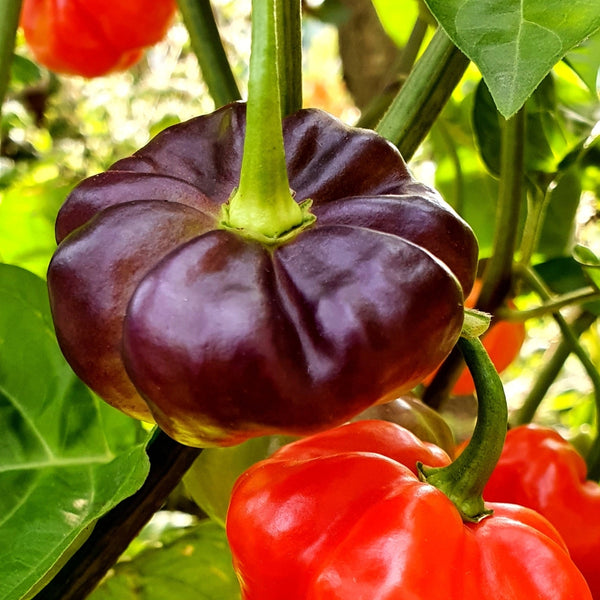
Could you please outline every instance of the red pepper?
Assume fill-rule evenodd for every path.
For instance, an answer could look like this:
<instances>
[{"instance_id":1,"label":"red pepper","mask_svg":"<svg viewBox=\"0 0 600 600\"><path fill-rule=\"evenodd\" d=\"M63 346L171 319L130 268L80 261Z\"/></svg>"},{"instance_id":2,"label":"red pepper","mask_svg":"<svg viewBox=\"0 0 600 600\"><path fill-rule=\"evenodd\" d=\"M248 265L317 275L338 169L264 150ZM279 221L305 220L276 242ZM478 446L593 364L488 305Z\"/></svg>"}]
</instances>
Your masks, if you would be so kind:
<instances>
[{"instance_id":1,"label":"red pepper","mask_svg":"<svg viewBox=\"0 0 600 600\"><path fill-rule=\"evenodd\" d=\"M587 469L584 461L573 446L552 429L531 424L512 428L508 433L500 459L484 490L484 497L489 500L522 504L536 510L550 521L563 537L573 560L586 578L595 599L600 599L600 484L586 479Z\"/></svg>"},{"instance_id":2,"label":"red pepper","mask_svg":"<svg viewBox=\"0 0 600 600\"><path fill-rule=\"evenodd\" d=\"M437 447L420 441L404 428L384 421L360 421L292 443L253 467L238 480L234 488L227 519L227 531L244 600L413 600L591 600L585 580L572 562L558 533L545 519L530 509L508 504L487 504L495 513L475 523L463 521L456 507L443 492L416 477L417 460L434 467L448 464L449 458Z\"/></svg>"},{"instance_id":3,"label":"red pepper","mask_svg":"<svg viewBox=\"0 0 600 600\"><path fill-rule=\"evenodd\" d=\"M172 21L176 8L175 0L128 0L124 2L107 2L103 0L24 0L21 18L25 39L37 61L55 72L90 77L100 76L110 72L127 69L141 58L144 48L155 44L164 37Z\"/></svg>"}]
</instances>

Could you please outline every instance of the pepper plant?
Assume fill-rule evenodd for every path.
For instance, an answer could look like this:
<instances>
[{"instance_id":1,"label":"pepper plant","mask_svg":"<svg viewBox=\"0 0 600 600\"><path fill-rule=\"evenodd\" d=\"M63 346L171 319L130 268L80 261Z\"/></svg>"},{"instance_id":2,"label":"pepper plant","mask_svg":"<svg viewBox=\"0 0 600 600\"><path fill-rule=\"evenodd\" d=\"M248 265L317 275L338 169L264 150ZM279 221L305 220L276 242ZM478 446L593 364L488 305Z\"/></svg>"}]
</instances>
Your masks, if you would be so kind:
<instances>
[{"instance_id":1,"label":"pepper plant","mask_svg":"<svg viewBox=\"0 0 600 600\"><path fill-rule=\"evenodd\" d=\"M0 0L0 393L2 518L0 524L0 597L12 600L202 597L221 599L287 597L310 598L400 598L405 591L422 598L597 598L598 555L600 448L596 413L600 407L598 250L600 7L585 0L524 0L514 4L425 0L324 0L255 0L251 3L185 0L156 2L133 2L118 14L99 3ZM346 116L329 114L306 93L305 63L316 28L337 32L349 101ZM508 462L519 431L527 432L529 446L516 456L566 446L587 496L577 534L563 533L575 492L553 485L542 469L514 478ZM150 129L143 143L106 134L90 112L79 118L85 102L105 120L112 115L97 87L102 80L126 95L131 111L149 115ZM152 76L158 60L168 60L173 71L192 60L201 72L171 85ZM238 39L226 39L231 22L253 31L251 59L234 55ZM141 57L145 48L167 34L168 24L184 48L169 56L170 40ZM510 360L502 360L512 339L482 348L498 331L519 331ZM169 95L187 97L176 113L156 108ZM510 553L524 543L536 557L528 563ZM475 387L460 387L466 360ZM492 366L512 361L501 382Z\"/></svg>"}]
</instances>

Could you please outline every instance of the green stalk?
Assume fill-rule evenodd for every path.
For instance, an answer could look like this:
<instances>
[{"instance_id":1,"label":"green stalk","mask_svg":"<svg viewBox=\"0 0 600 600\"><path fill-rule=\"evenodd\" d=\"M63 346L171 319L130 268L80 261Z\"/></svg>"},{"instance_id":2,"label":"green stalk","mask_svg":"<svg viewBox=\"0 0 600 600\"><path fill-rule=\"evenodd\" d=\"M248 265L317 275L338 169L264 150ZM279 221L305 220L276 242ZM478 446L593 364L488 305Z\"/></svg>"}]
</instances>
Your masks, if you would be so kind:
<instances>
[{"instance_id":1,"label":"green stalk","mask_svg":"<svg viewBox=\"0 0 600 600\"><path fill-rule=\"evenodd\" d=\"M507 406L502 383L481 341L477 338L461 337L457 344L473 377L478 397L478 411L477 422L471 440L459 457L446 467L437 468L418 465L420 478L438 488L453 502L465 522L478 522L493 512L486 509L482 495L485 486L500 457L507 429Z\"/></svg>"},{"instance_id":2,"label":"green stalk","mask_svg":"<svg viewBox=\"0 0 600 600\"><path fill-rule=\"evenodd\" d=\"M371 100L369 104L362 112L360 118L356 124L357 127L366 128L375 128L381 118L392 102L398 91L412 69L416 60L426 34L428 26L427 21L419 14L416 20L408 40L399 58L395 63L390 70L394 80L389 81L381 93L377 95Z\"/></svg>"},{"instance_id":3,"label":"green stalk","mask_svg":"<svg viewBox=\"0 0 600 600\"><path fill-rule=\"evenodd\" d=\"M21 9L22 0L0 0L0 114L10 79L10 71Z\"/></svg>"},{"instance_id":4,"label":"green stalk","mask_svg":"<svg viewBox=\"0 0 600 600\"><path fill-rule=\"evenodd\" d=\"M204 80L217 107L242 99L223 45L211 6L210 0L177 0L178 6L189 34L192 47L196 55Z\"/></svg>"},{"instance_id":5,"label":"green stalk","mask_svg":"<svg viewBox=\"0 0 600 600\"><path fill-rule=\"evenodd\" d=\"M299 205L294 199L289 186L285 158L280 99L278 34L280 29L279 20L282 16L280 9L282 0L252 0L252 49L250 65L246 131L239 187L233 193L228 204L224 205L221 217L221 227L267 244L275 244L289 239L314 222L314 216L309 214L310 201Z\"/></svg>"},{"instance_id":6,"label":"green stalk","mask_svg":"<svg viewBox=\"0 0 600 600\"><path fill-rule=\"evenodd\" d=\"M414 67L394 100L376 128L377 132L397 146L405 160L409 160L422 142L461 79L469 63L468 59L451 41L442 29L438 28L430 43Z\"/></svg>"},{"instance_id":7,"label":"green stalk","mask_svg":"<svg viewBox=\"0 0 600 600\"><path fill-rule=\"evenodd\" d=\"M282 116L293 114L302 108L302 53L301 2L297 0L281 0L281 12L278 21L278 46L279 54L278 59L281 105Z\"/></svg>"},{"instance_id":8,"label":"green stalk","mask_svg":"<svg viewBox=\"0 0 600 600\"><path fill-rule=\"evenodd\" d=\"M503 121L501 144L500 175L497 212L492 254L483 273L482 288L476 304L479 309L493 313L502 304L511 284L514 255L516 245L517 229L523 196L524 171L525 123L525 112L523 108L511 118Z\"/></svg>"},{"instance_id":9,"label":"green stalk","mask_svg":"<svg viewBox=\"0 0 600 600\"><path fill-rule=\"evenodd\" d=\"M567 306L574 306L600 300L600 292L595 288L590 286L566 293L551 299L538 306L527 309L520 310L504 307L498 310L496 314L500 319L514 322L523 322L533 318L539 318L554 313Z\"/></svg>"}]
</instances>

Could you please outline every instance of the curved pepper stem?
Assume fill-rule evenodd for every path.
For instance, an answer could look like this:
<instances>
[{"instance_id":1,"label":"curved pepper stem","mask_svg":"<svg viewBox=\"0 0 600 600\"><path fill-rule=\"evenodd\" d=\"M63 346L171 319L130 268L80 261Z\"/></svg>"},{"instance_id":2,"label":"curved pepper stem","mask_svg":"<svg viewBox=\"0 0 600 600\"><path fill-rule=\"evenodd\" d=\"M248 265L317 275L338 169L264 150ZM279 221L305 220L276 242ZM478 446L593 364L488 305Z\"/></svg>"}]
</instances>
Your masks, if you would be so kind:
<instances>
[{"instance_id":1,"label":"curved pepper stem","mask_svg":"<svg viewBox=\"0 0 600 600\"><path fill-rule=\"evenodd\" d=\"M503 386L496 370L480 340L476 338L461 337L457 344L473 377L478 398L478 411L477 422L470 442L456 460L446 467L434 468L418 464L419 478L433 485L446 494L455 505L465 521L478 522L493 512L485 508L482 492L500 457L507 429L508 412Z\"/></svg>"},{"instance_id":2,"label":"curved pepper stem","mask_svg":"<svg viewBox=\"0 0 600 600\"><path fill-rule=\"evenodd\" d=\"M233 192L228 204L224 205L221 217L221 226L264 243L279 243L296 234L314 221L315 217L308 212L310 201L298 205L289 186L285 157L280 100L278 45L278 21L283 15L281 3L288 0L252 0L252 46L248 95L246 130L239 187Z\"/></svg>"}]
</instances>

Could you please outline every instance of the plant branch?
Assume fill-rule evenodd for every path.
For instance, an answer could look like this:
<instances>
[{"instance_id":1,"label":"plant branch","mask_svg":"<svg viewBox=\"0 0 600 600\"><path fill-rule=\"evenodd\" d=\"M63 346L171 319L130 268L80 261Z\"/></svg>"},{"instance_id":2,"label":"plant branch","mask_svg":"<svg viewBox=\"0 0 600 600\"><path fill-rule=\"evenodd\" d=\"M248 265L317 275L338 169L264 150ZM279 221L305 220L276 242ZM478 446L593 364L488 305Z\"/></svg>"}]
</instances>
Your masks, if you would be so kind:
<instances>
[{"instance_id":1,"label":"plant branch","mask_svg":"<svg viewBox=\"0 0 600 600\"><path fill-rule=\"evenodd\" d=\"M501 176L492 255L484 270L482 288L475 307L494 315L503 302L511 285L513 259L516 242L516 229L514 224L518 222L523 190L523 161L525 126L524 110L520 109L511 119L505 120L502 132L501 165ZM464 366L461 353L454 349L442 365L425 391L423 401L433 408L439 408L444 400L449 396Z\"/></svg>"},{"instance_id":2,"label":"plant branch","mask_svg":"<svg viewBox=\"0 0 600 600\"><path fill-rule=\"evenodd\" d=\"M500 175L497 210L492 253L486 265L482 278L482 287L476 305L481 310L493 313L501 306L510 288L517 234L517 227L523 196L524 170L525 111L523 107L511 118L503 121L501 144Z\"/></svg>"},{"instance_id":3,"label":"plant branch","mask_svg":"<svg viewBox=\"0 0 600 600\"><path fill-rule=\"evenodd\" d=\"M422 142L461 79L469 63L469 59L454 45L442 29L438 28L430 43L415 65L389 108L375 130L397 146L405 160L409 160Z\"/></svg>"},{"instance_id":4,"label":"plant branch","mask_svg":"<svg viewBox=\"0 0 600 600\"><path fill-rule=\"evenodd\" d=\"M366 128L374 128L388 108L413 67L429 26L427 22L419 13L408 40L401 54L390 69L391 76L381 93L373 98L368 105L362 112L355 126Z\"/></svg>"},{"instance_id":5,"label":"plant branch","mask_svg":"<svg viewBox=\"0 0 600 600\"><path fill-rule=\"evenodd\" d=\"M301 2L297 0L281 0L275 5L279 13L277 20L278 29L277 34L279 81L281 101L281 110L282 118L294 113L302 108L302 55Z\"/></svg>"},{"instance_id":6,"label":"plant branch","mask_svg":"<svg viewBox=\"0 0 600 600\"><path fill-rule=\"evenodd\" d=\"M138 492L124 500L97 521L91 535L45 588L35 596L35 600L81 600L89 595L143 527L160 508L199 454L201 449L184 446L174 441L160 431L153 439L147 449L150 462L150 469L148 477Z\"/></svg>"},{"instance_id":7,"label":"plant branch","mask_svg":"<svg viewBox=\"0 0 600 600\"><path fill-rule=\"evenodd\" d=\"M522 322L534 318L539 318L555 312L564 307L577 305L600 300L600 292L595 288L590 286L568 293L554 297L539 306L528 309L522 310L511 309L507 307L500 308L496 313L497 317L502 320L517 322Z\"/></svg>"},{"instance_id":8,"label":"plant branch","mask_svg":"<svg viewBox=\"0 0 600 600\"><path fill-rule=\"evenodd\" d=\"M210 0L177 0L180 11L189 33L192 47L196 55L204 80L217 107L242 99L222 42L211 5Z\"/></svg>"}]
</instances>

